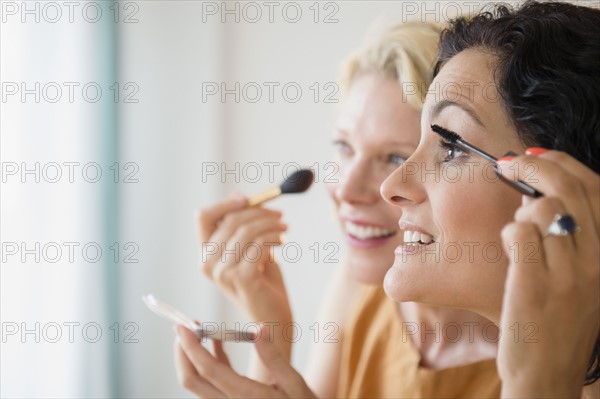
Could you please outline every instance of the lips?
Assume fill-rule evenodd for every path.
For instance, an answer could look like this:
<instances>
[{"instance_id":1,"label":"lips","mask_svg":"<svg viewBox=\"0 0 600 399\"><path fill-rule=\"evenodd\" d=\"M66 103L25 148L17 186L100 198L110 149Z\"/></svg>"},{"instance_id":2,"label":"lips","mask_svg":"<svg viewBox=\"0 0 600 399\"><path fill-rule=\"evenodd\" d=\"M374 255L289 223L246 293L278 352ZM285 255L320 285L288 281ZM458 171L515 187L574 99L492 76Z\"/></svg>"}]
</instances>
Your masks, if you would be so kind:
<instances>
[{"instance_id":1,"label":"lips","mask_svg":"<svg viewBox=\"0 0 600 399\"><path fill-rule=\"evenodd\" d=\"M423 245L430 244L433 240L433 236L426 233L422 233L418 231L405 230L403 234L403 240L405 244L411 244L415 245L419 244Z\"/></svg>"},{"instance_id":2,"label":"lips","mask_svg":"<svg viewBox=\"0 0 600 399\"><path fill-rule=\"evenodd\" d=\"M423 247L430 245L436 242L434 235L430 233L423 228L417 225L410 222L404 221L400 221L399 224L400 228L403 232L403 245L398 248L403 248L402 252L406 252L410 249L408 247L413 247L413 248L409 250L414 252L415 248L414 247Z\"/></svg>"},{"instance_id":3,"label":"lips","mask_svg":"<svg viewBox=\"0 0 600 399\"><path fill-rule=\"evenodd\" d=\"M363 250L373 250L381 247L387 244L397 233L397 229L389 228L375 222L371 222L364 219L351 219L347 217L342 217L347 243L353 248Z\"/></svg>"},{"instance_id":4,"label":"lips","mask_svg":"<svg viewBox=\"0 0 600 399\"><path fill-rule=\"evenodd\" d=\"M354 222L350 221L345 221L345 229L347 233L354 237L362 240L366 240L380 238L388 237L394 235L397 231L393 229L388 229L381 227L370 225L362 224L358 224Z\"/></svg>"}]
</instances>

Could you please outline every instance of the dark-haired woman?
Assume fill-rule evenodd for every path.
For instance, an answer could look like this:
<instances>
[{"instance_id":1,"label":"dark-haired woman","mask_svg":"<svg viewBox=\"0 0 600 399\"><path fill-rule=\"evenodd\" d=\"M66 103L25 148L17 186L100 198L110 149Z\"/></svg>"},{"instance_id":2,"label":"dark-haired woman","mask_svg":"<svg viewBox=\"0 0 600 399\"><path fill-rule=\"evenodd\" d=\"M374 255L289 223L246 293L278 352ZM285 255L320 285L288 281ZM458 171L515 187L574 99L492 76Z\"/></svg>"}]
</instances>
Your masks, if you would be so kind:
<instances>
[{"instance_id":1,"label":"dark-haired woman","mask_svg":"<svg viewBox=\"0 0 600 399\"><path fill-rule=\"evenodd\" d=\"M399 301L413 301L473 310L498 323L501 329L498 363L503 385L502 397L599 397L600 267L600 53L600 10L563 3L527 2L515 12L503 6L469 19L457 19L442 36L437 72L423 108L421 139L415 153L382 184L383 197L403 210L400 225L433 237L429 245L401 246L396 251L396 261L384 280L387 294ZM260 386L235 374L200 348L195 348L201 373L212 380L239 378L240 393L251 392L271 397L285 395L295 397L311 395L299 377L282 360L265 335L256 345L266 364L271 364L278 387ZM440 137L429 128L434 124L455 132L466 141L501 159L497 167L504 178L523 181L544 196L531 197L522 195L495 175L495 164ZM448 248L461 249L461 256L444 256ZM414 173L421 167L430 174Z\"/></svg>"},{"instance_id":2,"label":"dark-haired woman","mask_svg":"<svg viewBox=\"0 0 600 399\"><path fill-rule=\"evenodd\" d=\"M528 3L515 12L503 7L471 19L458 19L442 36L438 63L432 87L448 87L442 97L428 96L424 107L420 145L408 161L434 168L463 171L463 177L457 181L442 180L438 183L406 177L405 166L401 167L383 183L382 192L385 198L402 209L403 216L433 235L441 251L447 243L479 243L468 262L431 262L416 256L397 257L395 264L386 277L386 292L395 299L445 305L473 310L499 323L502 332L498 362L503 384L503 397L579 397L585 383L587 392L597 389L600 372L598 335L600 331L600 161L600 11L563 3ZM499 165L504 177L523 181L545 195L537 198L525 196L489 173L493 164L472 152L462 151L429 129L432 123L457 132L468 142L501 158ZM502 256L494 260L484 246L505 248ZM501 157L509 151L523 155Z\"/></svg>"}]
</instances>

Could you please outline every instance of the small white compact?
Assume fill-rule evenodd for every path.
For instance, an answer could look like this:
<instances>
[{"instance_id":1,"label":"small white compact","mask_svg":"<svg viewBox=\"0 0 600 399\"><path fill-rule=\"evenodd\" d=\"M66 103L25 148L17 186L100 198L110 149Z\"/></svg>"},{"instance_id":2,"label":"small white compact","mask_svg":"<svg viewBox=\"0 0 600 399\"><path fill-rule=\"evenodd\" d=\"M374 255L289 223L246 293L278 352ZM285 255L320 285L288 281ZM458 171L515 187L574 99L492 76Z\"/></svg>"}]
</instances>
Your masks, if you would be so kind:
<instances>
[{"instance_id":1,"label":"small white compact","mask_svg":"<svg viewBox=\"0 0 600 399\"><path fill-rule=\"evenodd\" d=\"M160 316L177 324L181 324L189 329L201 340L210 339L231 342L256 342L256 333L249 331L225 330L225 331L218 329L213 322L205 325L198 323L171 306L158 300L152 294L142 295L142 299L151 311Z\"/></svg>"}]
</instances>

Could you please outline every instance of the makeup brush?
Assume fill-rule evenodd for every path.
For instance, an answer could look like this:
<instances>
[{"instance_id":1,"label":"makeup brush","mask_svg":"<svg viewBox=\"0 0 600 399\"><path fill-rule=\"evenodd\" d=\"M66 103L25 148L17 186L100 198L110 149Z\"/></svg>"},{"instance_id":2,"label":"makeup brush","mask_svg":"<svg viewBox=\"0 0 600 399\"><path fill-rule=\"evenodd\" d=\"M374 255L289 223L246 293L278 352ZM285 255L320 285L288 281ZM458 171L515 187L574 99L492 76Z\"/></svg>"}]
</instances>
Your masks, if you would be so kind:
<instances>
[{"instance_id":1,"label":"makeup brush","mask_svg":"<svg viewBox=\"0 0 600 399\"><path fill-rule=\"evenodd\" d=\"M312 171L307 169L303 169L295 172L286 178L284 182L279 186L274 187L264 190L253 195L248 198L248 204L251 206L256 206L275 198L283 194L300 193L306 191L312 184L314 175Z\"/></svg>"},{"instance_id":2,"label":"makeup brush","mask_svg":"<svg viewBox=\"0 0 600 399\"><path fill-rule=\"evenodd\" d=\"M431 129L445 140L451 143L460 149L467 152L474 153L487 160L493 163L497 162L496 158L482 150L467 142L458 134L452 131L446 129L438 125L431 125ZM543 196L543 194L527 184L519 180L514 181L505 177L499 172L498 168L495 168L495 172L501 180L521 193L535 198Z\"/></svg>"}]
</instances>

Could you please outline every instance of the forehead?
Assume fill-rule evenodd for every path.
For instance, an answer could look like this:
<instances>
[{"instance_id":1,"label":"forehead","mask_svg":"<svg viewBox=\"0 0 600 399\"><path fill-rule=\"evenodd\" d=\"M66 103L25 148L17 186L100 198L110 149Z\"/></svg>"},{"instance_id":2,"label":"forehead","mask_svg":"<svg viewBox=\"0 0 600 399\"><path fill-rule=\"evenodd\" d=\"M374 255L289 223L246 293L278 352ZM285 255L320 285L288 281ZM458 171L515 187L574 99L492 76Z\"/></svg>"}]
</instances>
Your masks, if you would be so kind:
<instances>
[{"instance_id":1,"label":"forehead","mask_svg":"<svg viewBox=\"0 0 600 399\"><path fill-rule=\"evenodd\" d=\"M442 68L432 83L427 95L424 108L424 112L429 119L438 111L446 106L455 104L462 107L465 112L470 113L473 118L485 125L485 121L495 116L501 107L501 99L494 78L495 59L491 54L475 49L469 49L459 53L448 61Z\"/></svg>"},{"instance_id":2,"label":"forehead","mask_svg":"<svg viewBox=\"0 0 600 399\"><path fill-rule=\"evenodd\" d=\"M494 65L495 58L489 53L477 48L469 48L459 53L446 62L446 63L437 75L436 80L441 79L446 80L450 79L460 83L475 81L486 82L493 81L492 69Z\"/></svg>"},{"instance_id":3,"label":"forehead","mask_svg":"<svg viewBox=\"0 0 600 399\"><path fill-rule=\"evenodd\" d=\"M337 120L338 127L346 129L385 130L398 131L405 127L413 132L416 125L416 132L418 136L420 117L420 110L416 110L408 103L400 85L399 81L374 74L367 74L353 81L341 105Z\"/></svg>"},{"instance_id":4,"label":"forehead","mask_svg":"<svg viewBox=\"0 0 600 399\"><path fill-rule=\"evenodd\" d=\"M408 103L407 97L402 90L401 85L396 79L389 78L377 73L369 73L358 77L352 81L342 102L342 109L362 113L366 112L380 114L389 114L389 116L397 116L398 114L411 113L412 109Z\"/></svg>"}]
</instances>

